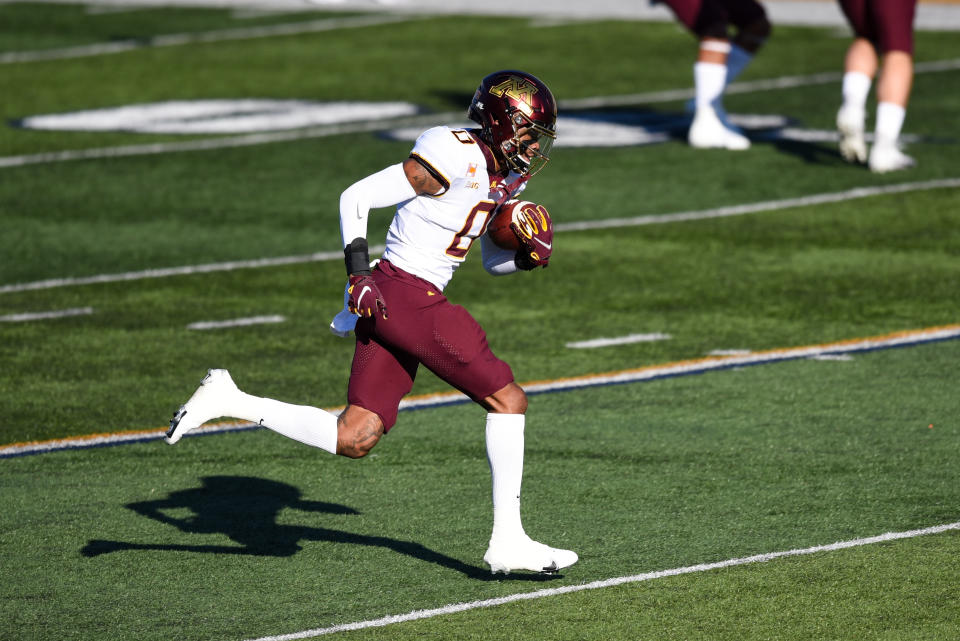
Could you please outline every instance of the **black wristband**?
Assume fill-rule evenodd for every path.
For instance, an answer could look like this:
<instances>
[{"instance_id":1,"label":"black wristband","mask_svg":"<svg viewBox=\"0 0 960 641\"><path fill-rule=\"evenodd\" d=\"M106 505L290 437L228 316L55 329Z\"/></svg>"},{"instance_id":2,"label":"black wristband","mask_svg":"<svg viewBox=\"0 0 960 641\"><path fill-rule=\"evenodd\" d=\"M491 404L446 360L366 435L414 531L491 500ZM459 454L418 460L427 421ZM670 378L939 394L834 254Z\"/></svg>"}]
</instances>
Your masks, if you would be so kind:
<instances>
[{"instance_id":1,"label":"black wristband","mask_svg":"<svg viewBox=\"0 0 960 641\"><path fill-rule=\"evenodd\" d=\"M345 265L348 276L357 274L364 275L371 274L368 246L367 240L358 236L350 242L344 249Z\"/></svg>"},{"instance_id":2,"label":"black wristband","mask_svg":"<svg viewBox=\"0 0 960 641\"><path fill-rule=\"evenodd\" d=\"M515 256L514 261L515 266L520 270L527 271L533 270L537 265L530 258L527 254L522 251L518 251Z\"/></svg>"}]
</instances>

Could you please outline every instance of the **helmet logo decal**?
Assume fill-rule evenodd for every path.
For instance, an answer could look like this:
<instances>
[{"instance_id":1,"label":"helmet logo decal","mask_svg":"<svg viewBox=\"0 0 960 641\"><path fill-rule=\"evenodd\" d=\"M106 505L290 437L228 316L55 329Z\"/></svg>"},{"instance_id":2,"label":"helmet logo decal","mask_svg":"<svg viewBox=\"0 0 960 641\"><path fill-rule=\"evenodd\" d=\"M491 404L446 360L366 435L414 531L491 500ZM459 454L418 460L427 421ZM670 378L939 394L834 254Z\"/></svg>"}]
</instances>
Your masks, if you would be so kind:
<instances>
[{"instance_id":1,"label":"helmet logo decal","mask_svg":"<svg viewBox=\"0 0 960 641\"><path fill-rule=\"evenodd\" d=\"M527 107L526 111L532 110L533 103L532 96L538 92L538 88L532 83L524 78L516 76L511 76L502 82L491 87L489 91L492 95L511 98L521 103Z\"/></svg>"}]
</instances>

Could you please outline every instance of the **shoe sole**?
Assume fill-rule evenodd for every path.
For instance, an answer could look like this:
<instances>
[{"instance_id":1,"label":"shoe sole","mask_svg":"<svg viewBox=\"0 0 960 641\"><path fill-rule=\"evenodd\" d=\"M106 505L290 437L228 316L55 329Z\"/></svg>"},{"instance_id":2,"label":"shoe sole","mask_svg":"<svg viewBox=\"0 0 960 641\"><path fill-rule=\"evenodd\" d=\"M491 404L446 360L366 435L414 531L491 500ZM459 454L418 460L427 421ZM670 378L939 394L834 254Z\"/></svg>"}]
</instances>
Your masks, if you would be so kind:
<instances>
[{"instance_id":1,"label":"shoe sole","mask_svg":"<svg viewBox=\"0 0 960 641\"><path fill-rule=\"evenodd\" d=\"M747 138L743 141L735 140L731 142L720 140L698 140L696 136L692 137L688 136L688 142L691 147L698 149L720 149L734 151L741 151L749 149L751 144Z\"/></svg>"},{"instance_id":2,"label":"shoe sole","mask_svg":"<svg viewBox=\"0 0 960 641\"><path fill-rule=\"evenodd\" d=\"M165 440L168 444L173 445L180 440L179 438L172 440L180 423L187 413L185 406L181 406L175 413L170 422L169 427L165 435Z\"/></svg>"},{"instance_id":3,"label":"shoe sole","mask_svg":"<svg viewBox=\"0 0 960 641\"><path fill-rule=\"evenodd\" d=\"M538 569L524 566L515 567L511 567L507 564L498 560L499 554L490 555L489 551L484 555L483 560L490 568L492 574L517 572L521 571L526 572L534 572L542 574L556 574L559 570L574 565L580 558L574 554L574 557L572 561L562 566L559 566L556 558L550 559L549 565L545 565ZM555 550L555 553L561 554L566 551L560 550Z\"/></svg>"},{"instance_id":4,"label":"shoe sole","mask_svg":"<svg viewBox=\"0 0 960 641\"><path fill-rule=\"evenodd\" d=\"M555 563L554 563L539 570L529 570L526 568L512 569L504 567L495 567L487 562L490 566L491 574L495 575L498 574L502 574L506 575L512 572L527 571L535 572L535 573L547 575L554 575L558 573L559 569Z\"/></svg>"},{"instance_id":5,"label":"shoe sole","mask_svg":"<svg viewBox=\"0 0 960 641\"><path fill-rule=\"evenodd\" d=\"M732 151L744 151L749 149L750 145L745 146L741 145L713 144L706 144L690 142L690 146L696 149L718 149Z\"/></svg>"}]
</instances>

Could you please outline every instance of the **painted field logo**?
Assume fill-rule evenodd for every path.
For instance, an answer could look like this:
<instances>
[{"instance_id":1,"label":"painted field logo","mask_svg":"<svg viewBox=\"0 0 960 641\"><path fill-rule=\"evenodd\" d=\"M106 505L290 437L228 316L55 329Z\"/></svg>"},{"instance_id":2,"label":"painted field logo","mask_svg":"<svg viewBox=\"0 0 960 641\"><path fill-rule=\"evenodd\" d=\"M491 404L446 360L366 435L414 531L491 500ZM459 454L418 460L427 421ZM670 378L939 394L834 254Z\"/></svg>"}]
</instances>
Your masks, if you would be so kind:
<instances>
[{"instance_id":1,"label":"painted field logo","mask_svg":"<svg viewBox=\"0 0 960 641\"><path fill-rule=\"evenodd\" d=\"M417 105L404 102L319 102L298 100L249 99L217 99L219 100L174 101L132 105L66 113L29 116L13 124L28 129L68 131L121 131L160 134L237 134L296 129L313 126L411 116L423 112Z\"/></svg>"}]
</instances>

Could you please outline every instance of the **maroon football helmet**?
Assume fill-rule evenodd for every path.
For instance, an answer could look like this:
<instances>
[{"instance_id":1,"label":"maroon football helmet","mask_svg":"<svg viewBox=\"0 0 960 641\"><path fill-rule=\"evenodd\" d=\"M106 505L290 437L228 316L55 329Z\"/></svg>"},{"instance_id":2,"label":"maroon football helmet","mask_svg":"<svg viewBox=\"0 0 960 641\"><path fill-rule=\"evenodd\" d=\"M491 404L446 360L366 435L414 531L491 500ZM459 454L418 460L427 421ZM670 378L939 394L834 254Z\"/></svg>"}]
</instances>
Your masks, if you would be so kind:
<instances>
[{"instance_id":1,"label":"maroon football helmet","mask_svg":"<svg viewBox=\"0 0 960 641\"><path fill-rule=\"evenodd\" d=\"M549 160L549 152L556 137L555 128L557 113L556 100L547 86L531 74L513 70L505 70L491 73L483 79L475 94L468 111L468 117L481 127L480 137L505 164L513 171L531 176L543 168Z\"/></svg>"}]
</instances>

